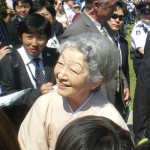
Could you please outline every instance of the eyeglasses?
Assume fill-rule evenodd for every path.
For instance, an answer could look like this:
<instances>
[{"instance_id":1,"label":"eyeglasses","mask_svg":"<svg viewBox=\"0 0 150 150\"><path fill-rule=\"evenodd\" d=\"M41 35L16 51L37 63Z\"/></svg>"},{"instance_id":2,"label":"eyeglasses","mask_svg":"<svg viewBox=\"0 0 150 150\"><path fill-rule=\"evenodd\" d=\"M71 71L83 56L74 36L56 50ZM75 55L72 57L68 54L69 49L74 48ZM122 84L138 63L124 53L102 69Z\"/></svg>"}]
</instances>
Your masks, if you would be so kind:
<instances>
[{"instance_id":1,"label":"eyeglasses","mask_svg":"<svg viewBox=\"0 0 150 150\"><path fill-rule=\"evenodd\" d=\"M119 18L119 21L124 21L125 17L124 15L120 15L113 13L111 17L111 18L115 19Z\"/></svg>"}]
</instances>

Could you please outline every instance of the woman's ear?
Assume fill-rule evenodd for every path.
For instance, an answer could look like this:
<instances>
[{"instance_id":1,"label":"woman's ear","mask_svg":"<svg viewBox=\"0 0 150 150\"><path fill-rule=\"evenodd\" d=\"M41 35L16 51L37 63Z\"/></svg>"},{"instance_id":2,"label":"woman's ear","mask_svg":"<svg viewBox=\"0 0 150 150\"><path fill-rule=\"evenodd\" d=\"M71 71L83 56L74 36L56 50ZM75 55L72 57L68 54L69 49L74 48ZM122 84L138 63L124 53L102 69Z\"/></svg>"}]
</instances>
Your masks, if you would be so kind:
<instances>
[{"instance_id":1,"label":"woman's ear","mask_svg":"<svg viewBox=\"0 0 150 150\"><path fill-rule=\"evenodd\" d=\"M104 79L102 75L99 80L96 82L91 84L91 90L93 90L101 86L103 82Z\"/></svg>"}]
</instances>

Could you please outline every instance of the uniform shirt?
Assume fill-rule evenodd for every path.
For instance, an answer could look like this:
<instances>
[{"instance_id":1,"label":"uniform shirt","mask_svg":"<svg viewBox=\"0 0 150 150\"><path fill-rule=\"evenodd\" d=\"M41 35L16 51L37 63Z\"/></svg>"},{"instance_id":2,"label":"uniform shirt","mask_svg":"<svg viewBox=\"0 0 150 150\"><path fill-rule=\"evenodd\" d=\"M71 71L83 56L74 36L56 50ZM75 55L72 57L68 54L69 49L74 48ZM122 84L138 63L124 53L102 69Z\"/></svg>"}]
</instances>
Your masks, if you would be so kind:
<instances>
[{"instance_id":1,"label":"uniform shirt","mask_svg":"<svg viewBox=\"0 0 150 150\"><path fill-rule=\"evenodd\" d=\"M126 124L118 112L110 102L102 95L100 91L95 92L75 111L72 110L66 98L59 95L56 90L42 96L36 101L31 109L27 115L20 128L18 137L21 149L24 150L54 150L55 148L55 144L58 136L61 131L67 124L76 119L80 117L91 115L100 116L102 116L110 119L122 127L123 129L128 130L128 128Z\"/></svg>"},{"instance_id":2,"label":"uniform shirt","mask_svg":"<svg viewBox=\"0 0 150 150\"><path fill-rule=\"evenodd\" d=\"M150 23L148 24L146 24L141 20L137 22L134 27L131 34L131 44L134 50L135 48L135 50L140 47L144 47L145 45L146 40L148 31L150 31Z\"/></svg>"}]
</instances>

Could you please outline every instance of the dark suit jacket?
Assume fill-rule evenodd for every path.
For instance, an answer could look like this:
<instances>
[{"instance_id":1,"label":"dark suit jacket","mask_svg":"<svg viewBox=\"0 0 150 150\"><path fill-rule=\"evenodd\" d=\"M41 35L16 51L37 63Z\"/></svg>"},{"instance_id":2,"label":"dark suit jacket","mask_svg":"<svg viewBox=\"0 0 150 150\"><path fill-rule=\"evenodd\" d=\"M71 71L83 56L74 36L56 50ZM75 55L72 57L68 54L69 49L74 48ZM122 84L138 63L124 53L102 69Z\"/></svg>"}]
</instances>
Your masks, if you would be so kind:
<instances>
[{"instance_id":1,"label":"dark suit jacket","mask_svg":"<svg viewBox=\"0 0 150 150\"><path fill-rule=\"evenodd\" d=\"M124 96L123 92L124 88L127 88L128 87L128 83L122 67L127 65L125 64L123 64L128 62L129 61L125 59L128 59L128 56L122 59L122 63L123 63L121 68L119 68L119 75L116 79L116 77L115 77L111 80L103 85L102 84L101 90L102 92L107 98L117 109L124 118L126 116L125 107L124 99L123 94ZM113 39L114 39L112 31L110 27L106 21L104 24L103 22L103 24L107 30L109 34L112 38ZM120 90L118 92L116 91L117 87L117 79L118 77L119 79L119 84ZM124 40L122 39L118 42L122 42L120 44L120 46L125 46ZM121 53L123 54L122 57L124 57L125 52ZM126 48L128 47L123 47ZM124 50L126 49L121 49ZM128 50L127 48L126 51Z\"/></svg>"},{"instance_id":2,"label":"dark suit jacket","mask_svg":"<svg viewBox=\"0 0 150 150\"><path fill-rule=\"evenodd\" d=\"M140 140L145 137L150 139L150 32L148 32L148 34L144 50L144 54L143 59L139 72L136 85L135 95L134 99L133 116L133 128L136 138L137 141Z\"/></svg>"},{"instance_id":3,"label":"dark suit jacket","mask_svg":"<svg viewBox=\"0 0 150 150\"><path fill-rule=\"evenodd\" d=\"M5 23L1 17L0 19L0 26L2 27L3 33L5 37L6 41L4 42L7 42L2 44L7 45L9 45L10 44L8 38L7 34L8 36L8 32L7 32Z\"/></svg>"},{"instance_id":4,"label":"dark suit jacket","mask_svg":"<svg viewBox=\"0 0 150 150\"><path fill-rule=\"evenodd\" d=\"M56 20L54 27L54 31L59 42L60 42L62 35L64 31L63 26L61 23Z\"/></svg>"},{"instance_id":5,"label":"dark suit jacket","mask_svg":"<svg viewBox=\"0 0 150 150\"><path fill-rule=\"evenodd\" d=\"M128 84L130 83L129 80L129 72L128 57L128 43L126 39L124 39L121 35L119 41L119 42L122 55L122 70L124 74L125 78L126 77ZM107 22L103 23L105 27L110 35L114 40L115 42L115 39L114 39L112 31Z\"/></svg>"},{"instance_id":6,"label":"dark suit jacket","mask_svg":"<svg viewBox=\"0 0 150 150\"><path fill-rule=\"evenodd\" d=\"M127 40L122 37L121 36L119 40L122 56L122 70L127 80L128 84L130 84L129 71L128 56L128 44Z\"/></svg>"},{"instance_id":7,"label":"dark suit jacket","mask_svg":"<svg viewBox=\"0 0 150 150\"><path fill-rule=\"evenodd\" d=\"M21 41L19 39L17 30L20 23L20 22L16 17L14 20L7 25L8 34L8 38L10 42L10 44L17 46L15 45L21 45Z\"/></svg>"},{"instance_id":8,"label":"dark suit jacket","mask_svg":"<svg viewBox=\"0 0 150 150\"><path fill-rule=\"evenodd\" d=\"M1 60L0 64L2 76L2 80L1 83L3 87L3 92L4 95L8 94L21 90L28 88L30 88L32 89L23 96L15 103L11 106L7 108L5 108L6 112L10 118L18 128L21 122L24 118L28 110L39 96L43 95L42 94L39 89L34 89L30 79L27 72L23 61L20 55L17 50L14 50L12 54L11 55L7 55ZM54 68L54 66L57 60L59 55L56 51L55 49L51 49L47 48L43 51L42 56L43 54L43 60L44 68L45 72L46 82L50 82L54 84L55 84L55 79L53 70ZM19 124L18 122L19 119Z\"/></svg>"}]
</instances>

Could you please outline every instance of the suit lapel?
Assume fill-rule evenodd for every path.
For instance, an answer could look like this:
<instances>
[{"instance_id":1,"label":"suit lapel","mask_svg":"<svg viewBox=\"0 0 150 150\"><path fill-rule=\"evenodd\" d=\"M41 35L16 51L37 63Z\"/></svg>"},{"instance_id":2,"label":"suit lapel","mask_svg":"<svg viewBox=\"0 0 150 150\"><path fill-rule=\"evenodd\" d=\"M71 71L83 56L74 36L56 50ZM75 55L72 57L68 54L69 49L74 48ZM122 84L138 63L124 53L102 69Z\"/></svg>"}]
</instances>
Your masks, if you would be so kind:
<instances>
[{"instance_id":1,"label":"suit lapel","mask_svg":"<svg viewBox=\"0 0 150 150\"><path fill-rule=\"evenodd\" d=\"M111 29L107 22L104 22L103 25L104 29L105 27L106 33L111 39L111 41L114 42L112 43L116 45L116 43Z\"/></svg>"},{"instance_id":2,"label":"suit lapel","mask_svg":"<svg viewBox=\"0 0 150 150\"><path fill-rule=\"evenodd\" d=\"M100 33L100 32L95 25L87 15L84 11L83 13L82 11L81 16L84 21L86 25L87 26L88 26L90 31L96 33Z\"/></svg>"},{"instance_id":3,"label":"suit lapel","mask_svg":"<svg viewBox=\"0 0 150 150\"><path fill-rule=\"evenodd\" d=\"M24 63L20 55L16 49L16 55L19 65L20 75L21 81L24 83L22 84L26 84L22 86L27 87L25 86L30 87L34 88L32 83L30 79L27 71Z\"/></svg>"}]
</instances>

